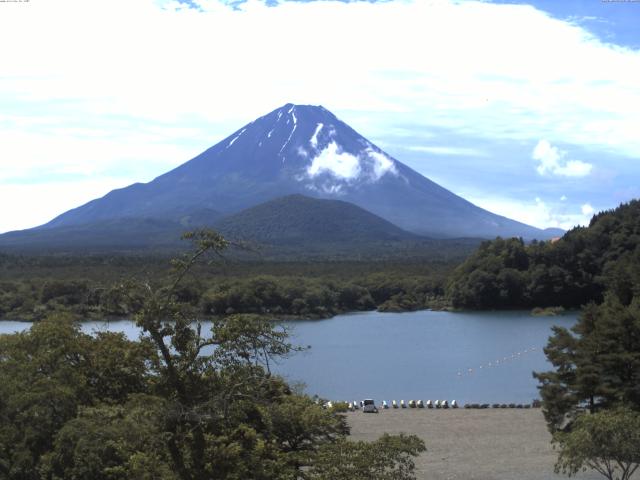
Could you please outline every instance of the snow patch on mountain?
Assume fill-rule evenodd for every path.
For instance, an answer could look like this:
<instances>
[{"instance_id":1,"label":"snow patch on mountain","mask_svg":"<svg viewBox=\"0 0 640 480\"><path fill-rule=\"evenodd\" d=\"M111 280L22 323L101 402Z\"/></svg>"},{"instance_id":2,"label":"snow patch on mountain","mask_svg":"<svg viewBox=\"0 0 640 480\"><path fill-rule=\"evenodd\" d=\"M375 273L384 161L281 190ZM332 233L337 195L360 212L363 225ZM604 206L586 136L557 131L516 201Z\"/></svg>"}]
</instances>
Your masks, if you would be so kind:
<instances>
[{"instance_id":1,"label":"snow patch on mountain","mask_svg":"<svg viewBox=\"0 0 640 480\"><path fill-rule=\"evenodd\" d=\"M295 132L297 127L297 119L294 111L295 107L291 107L291 108L288 113L292 113L293 123L293 127L291 132L287 140L283 145L280 150L279 154L283 153L282 152L289 143ZM287 123L289 123L289 120L287 120ZM284 162L284 158L283 156L283 160Z\"/></svg>"},{"instance_id":2,"label":"snow patch on mountain","mask_svg":"<svg viewBox=\"0 0 640 480\"><path fill-rule=\"evenodd\" d=\"M238 135L233 138L228 144L226 148L228 149L228 148L232 146L235 142L246 130L246 128L243 128L238 134Z\"/></svg>"},{"instance_id":3,"label":"snow patch on mountain","mask_svg":"<svg viewBox=\"0 0 640 480\"><path fill-rule=\"evenodd\" d=\"M317 138L319 133L322 129L324 125L323 123L318 123L314 132L310 140L310 144L311 144L313 148L317 148L318 142L318 138Z\"/></svg>"},{"instance_id":4,"label":"snow patch on mountain","mask_svg":"<svg viewBox=\"0 0 640 480\"><path fill-rule=\"evenodd\" d=\"M359 158L346 152L342 152L335 141L328 144L317 156L313 158L311 163L306 170L309 177L313 178L323 173L329 173L338 178L346 180L355 179L360 175L361 170Z\"/></svg>"}]
</instances>

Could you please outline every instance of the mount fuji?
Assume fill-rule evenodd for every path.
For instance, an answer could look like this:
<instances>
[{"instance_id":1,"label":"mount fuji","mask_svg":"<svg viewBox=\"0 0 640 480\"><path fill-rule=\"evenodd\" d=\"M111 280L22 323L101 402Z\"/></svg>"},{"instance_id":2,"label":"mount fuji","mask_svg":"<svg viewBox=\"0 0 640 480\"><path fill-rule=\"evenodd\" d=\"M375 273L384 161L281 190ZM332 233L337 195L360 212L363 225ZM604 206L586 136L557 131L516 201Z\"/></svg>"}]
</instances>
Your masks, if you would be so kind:
<instances>
[{"instance_id":1,"label":"mount fuji","mask_svg":"<svg viewBox=\"0 0 640 480\"><path fill-rule=\"evenodd\" d=\"M153 222L160 231L159 221L175 226L214 225L223 218L279 197L295 194L322 199L340 200L354 204L409 232L420 235L439 238L517 236L529 239L546 239L560 234L556 229L542 230L486 211L447 190L393 158L321 106L287 104L248 124L191 160L145 184L137 183L122 189L115 190L100 198L62 214L46 224L30 230L9 234L15 241L17 233L28 243L31 232L44 241L49 232L58 236L96 225L132 225L138 222Z\"/></svg>"}]
</instances>

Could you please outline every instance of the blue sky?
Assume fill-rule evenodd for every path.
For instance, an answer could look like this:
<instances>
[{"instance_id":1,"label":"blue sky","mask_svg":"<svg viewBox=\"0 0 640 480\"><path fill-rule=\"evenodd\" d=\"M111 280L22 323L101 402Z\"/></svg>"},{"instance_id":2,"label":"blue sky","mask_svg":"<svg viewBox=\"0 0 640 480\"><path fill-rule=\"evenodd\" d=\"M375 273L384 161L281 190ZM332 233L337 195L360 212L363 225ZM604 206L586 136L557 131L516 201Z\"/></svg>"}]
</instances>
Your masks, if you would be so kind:
<instances>
[{"instance_id":1,"label":"blue sky","mask_svg":"<svg viewBox=\"0 0 640 480\"><path fill-rule=\"evenodd\" d=\"M127 0L33 0L27 3L0 3L0 40L3 46L0 85L0 232L31 227L113 189L148 180L186 161L255 118L286 103L322 104L401 162L486 209L541 227L583 225L596 210L609 209L640 194L640 2L551 0L533 2L420 0L279 2L254 0L244 2Z\"/></svg>"}]
</instances>

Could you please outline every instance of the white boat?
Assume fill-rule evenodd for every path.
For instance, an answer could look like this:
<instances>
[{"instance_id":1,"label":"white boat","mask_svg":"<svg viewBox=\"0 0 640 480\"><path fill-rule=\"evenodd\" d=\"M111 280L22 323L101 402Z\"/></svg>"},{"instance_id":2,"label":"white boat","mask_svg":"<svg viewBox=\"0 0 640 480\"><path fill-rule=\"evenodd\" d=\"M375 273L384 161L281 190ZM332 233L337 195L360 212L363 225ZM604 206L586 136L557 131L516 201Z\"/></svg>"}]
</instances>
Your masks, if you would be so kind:
<instances>
[{"instance_id":1,"label":"white boat","mask_svg":"<svg viewBox=\"0 0 640 480\"><path fill-rule=\"evenodd\" d=\"M459 408L458 403L457 404L456 400L452 400L451 404L451 408Z\"/></svg>"},{"instance_id":2,"label":"white boat","mask_svg":"<svg viewBox=\"0 0 640 480\"><path fill-rule=\"evenodd\" d=\"M392 408L396 409L398 408L398 404L397 404L396 400L392 400Z\"/></svg>"},{"instance_id":3,"label":"white boat","mask_svg":"<svg viewBox=\"0 0 640 480\"><path fill-rule=\"evenodd\" d=\"M404 400L400 400L400 407L403 408L407 408L406 404L405 404Z\"/></svg>"},{"instance_id":4,"label":"white boat","mask_svg":"<svg viewBox=\"0 0 640 480\"><path fill-rule=\"evenodd\" d=\"M417 407L420 408L424 408L424 404L423 400L418 400L417 403Z\"/></svg>"},{"instance_id":5,"label":"white boat","mask_svg":"<svg viewBox=\"0 0 640 480\"><path fill-rule=\"evenodd\" d=\"M389 407L388 403L384 400L382 402L382 408L384 409L388 409Z\"/></svg>"},{"instance_id":6,"label":"white boat","mask_svg":"<svg viewBox=\"0 0 640 480\"><path fill-rule=\"evenodd\" d=\"M426 404L427 408L433 408L433 403L430 399L428 400L427 400Z\"/></svg>"}]
</instances>

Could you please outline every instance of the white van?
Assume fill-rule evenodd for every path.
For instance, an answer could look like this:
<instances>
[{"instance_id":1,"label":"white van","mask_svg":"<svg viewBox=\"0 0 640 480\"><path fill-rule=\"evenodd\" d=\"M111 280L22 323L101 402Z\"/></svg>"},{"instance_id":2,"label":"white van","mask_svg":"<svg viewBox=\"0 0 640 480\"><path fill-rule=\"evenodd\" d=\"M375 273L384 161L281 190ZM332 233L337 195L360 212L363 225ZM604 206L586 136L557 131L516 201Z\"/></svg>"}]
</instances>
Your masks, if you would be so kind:
<instances>
[{"instance_id":1,"label":"white van","mask_svg":"<svg viewBox=\"0 0 640 480\"><path fill-rule=\"evenodd\" d=\"M364 399L362 403L362 409L363 413L378 413L378 410L373 399Z\"/></svg>"}]
</instances>

